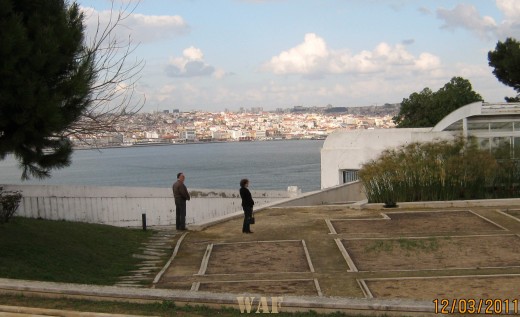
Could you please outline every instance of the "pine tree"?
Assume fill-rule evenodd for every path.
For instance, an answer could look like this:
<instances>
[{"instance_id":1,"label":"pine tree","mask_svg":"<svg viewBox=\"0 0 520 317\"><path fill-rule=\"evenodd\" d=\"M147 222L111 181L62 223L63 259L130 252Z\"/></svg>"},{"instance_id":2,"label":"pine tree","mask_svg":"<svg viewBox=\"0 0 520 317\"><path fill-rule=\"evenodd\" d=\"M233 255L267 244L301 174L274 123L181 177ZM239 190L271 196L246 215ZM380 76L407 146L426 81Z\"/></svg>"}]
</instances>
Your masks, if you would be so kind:
<instances>
[{"instance_id":1,"label":"pine tree","mask_svg":"<svg viewBox=\"0 0 520 317\"><path fill-rule=\"evenodd\" d=\"M69 4L63 0L0 0L0 159L4 159L11 152L19 162L22 170L22 180L31 177L43 178L50 176L50 170L69 166L72 149L71 144L64 134L71 125L78 121L91 102L91 88L95 80L94 55L84 44L84 17L77 3Z\"/></svg>"},{"instance_id":2,"label":"pine tree","mask_svg":"<svg viewBox=\"0 0 520 317\"><path fill-rule=\"evenodd\" d=\"M514 97L504 97L507 102L520 102L520 42L513 38L507 38L505 42L498 42L494 51L488 52L488 56L489 66L494 68L493 73L498 80L504 84L511 87L516 91L518 95Z\"/></svg>"}]
</instances>

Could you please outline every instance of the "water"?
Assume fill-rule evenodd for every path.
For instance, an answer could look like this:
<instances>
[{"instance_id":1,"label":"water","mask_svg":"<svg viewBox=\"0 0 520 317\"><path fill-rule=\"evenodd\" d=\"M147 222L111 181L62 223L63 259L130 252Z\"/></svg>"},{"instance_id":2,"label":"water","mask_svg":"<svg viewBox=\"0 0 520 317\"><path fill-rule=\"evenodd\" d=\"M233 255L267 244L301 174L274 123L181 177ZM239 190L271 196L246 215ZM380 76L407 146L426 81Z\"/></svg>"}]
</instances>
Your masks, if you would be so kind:
<instances>
[{"instance_id":1,"label":"water","mask_svg":"<svg viewBox=\"0 0 520 317\"><path fill-rule=\"evenodd\" d=\"M186 176L186 185L191 188L237 189L241 178L248 178L250 182L250 189L277 190L287 190L287 186L297 186L304 192L320 189L320 150L324 141L312 140L295 140L289 141L242 142L196 144L121 148L113 148L100 150L78 150L73 153L71 166L60 170L53 170L51 178L43 180L32 179L24 182L20 181L21 171L18 167L18 162L11 156L0 162L0 184L45 184L142 187L170 187L175 180L177 172L183 171Z\"/></svg>"}]
</instances>

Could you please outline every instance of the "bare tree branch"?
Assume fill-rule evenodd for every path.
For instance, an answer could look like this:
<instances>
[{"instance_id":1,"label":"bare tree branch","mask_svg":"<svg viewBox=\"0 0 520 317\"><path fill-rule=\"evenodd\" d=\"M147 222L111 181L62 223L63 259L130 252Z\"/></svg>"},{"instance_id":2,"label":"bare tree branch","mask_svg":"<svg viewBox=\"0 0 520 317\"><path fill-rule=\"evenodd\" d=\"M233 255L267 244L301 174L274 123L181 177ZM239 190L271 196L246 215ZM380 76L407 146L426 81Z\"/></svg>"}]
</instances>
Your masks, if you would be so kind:
<instances>
[{"instance_id":1,"label":"bare tree branch","mask_svg":"<svg viewBox=\"0 0 520 317\"><path fill-rule=\"evenodd\" d=\"M109 21L104 25L97 17L97 27L86 50L84 58L94 58L94 75L95 81L91 91L90 104L83 113L81 118L66 131L62 136L72 137L89 145L88 137L101 133L121 131L125 129L118 124L125 118L140 111L145 104L145 96L137 94L136 85L140 78L140 73L145 65L144 61L137 59L131 60L131 56L136 50L138 46L132 42L131 37L121 40L117 35L118 29L125 27L124 23L135 10L139 3L122 5L116 9L113 0L112 1Z\"/></svg>"}]
</instances>

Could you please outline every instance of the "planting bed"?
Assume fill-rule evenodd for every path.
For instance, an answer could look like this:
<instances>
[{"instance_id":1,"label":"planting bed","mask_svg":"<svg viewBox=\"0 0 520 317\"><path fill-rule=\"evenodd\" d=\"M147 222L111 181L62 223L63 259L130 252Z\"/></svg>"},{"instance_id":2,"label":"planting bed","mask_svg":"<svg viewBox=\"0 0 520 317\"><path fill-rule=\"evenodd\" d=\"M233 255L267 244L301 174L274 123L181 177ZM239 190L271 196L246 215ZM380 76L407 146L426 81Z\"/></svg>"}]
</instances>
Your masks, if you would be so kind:
<instances>
[{"instance_id":1,"label":"planting bed","mask_svg":"<svg viewBox=\"0 0 520 317\"><path fill-rule=\"evenodd\" d=\"M205 274L239 274L272 273L305 272L310 272L310 267L306 255L303 242L299 240L297 241L282 241L268 242L264 241L254 242L215 244L212 248Z\"/></svg>"},{"instance_id":2,"label":"planting bed","mask_svg":"<svg viewBox=\"0 0 520 317\"><path fill-rule=\"evenodd\" d=\"M432 270L443 269L501 267L520 267L520 237L516 235L502 235L486 236L411 238L372 239L343 239L342 243L355 265L359 271L382 271L405 270Z\"/></svg>"},{"instance_id":3,"label":"planting bed","mask_svg":"<svg viewBox=\"0 0 520 317\"><path fill-rule=\"evenodd\" d=\"M392 279L368 279L364 280L374 298L411 298L429 300L444 298L499 299L520 299L520 275L512 275L504 276L498 275L496 276L472 276L450 277L422 278Z\"/></svg>"},{"instance_id":4,"label":"planting bed","mask_svg":"<svg viewBox=\"0 0 520 317\"><path fill-rule=\"evenodd\" d=\"M451 232L455 233L466 232L489 232L504 231L503 228L467 210L460 210L456 211L439 211L417 212L399 212L385 213L390 219L379 218L381 219L359 220L342 219L330 220L335 230L339 234L378 234L383 233L386 235L411 234L418 233L436 233Z\"/></svg>"}]
</instances>

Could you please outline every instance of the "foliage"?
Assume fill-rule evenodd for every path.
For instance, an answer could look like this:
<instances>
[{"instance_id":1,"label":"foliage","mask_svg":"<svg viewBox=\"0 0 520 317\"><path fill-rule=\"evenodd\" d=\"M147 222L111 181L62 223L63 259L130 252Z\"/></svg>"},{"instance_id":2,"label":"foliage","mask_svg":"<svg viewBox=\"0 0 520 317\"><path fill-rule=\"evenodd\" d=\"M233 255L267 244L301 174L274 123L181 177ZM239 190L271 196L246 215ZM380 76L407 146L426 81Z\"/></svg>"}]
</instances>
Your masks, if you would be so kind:
<instances>
[{"instance_id":1,"label":"foliage","mask_svg":"<svg viewBox=\"0 0 520 317\"><path fill-rule=\"evenodd\" d=\"M0 188L0 224L7 223L17 210L22 197L19 191L4 191L2 186Z\"/></svg>"},{"instance_id":2,"label":"foliage","mask_svg":"<svg viewBox=\"0 0 520 317\"><path fill-rule=\"evenodd\" d=\"M133 74L122 66L129 51L125 51L122 56L114 53L119 48L125 48L119 43L106 40L113 37L113 26L107 27L93 43L87 45L85 37L85 17L77 3L70 4L65 0L34 1L30 0L0 0L0 77L4 79L0 84L0 161L8 154L13 154L19 162L24 180L31 177L42 178L49 177L51 170L69 166L72 149L68 136L97 130L109 111L101 111L101 115L95 115L94 110L99 109L117 97L115 87ZM115 108L116 112L127 108ZM110 124L103 127L110 129Z\"/></svg>"},{"instance_id":3,"label":"foliage","mask_svg":"<svg viewBox=\"0 0 520 317\"><path fill-rule=\"evenodd\" d=\"M494 68L493 73L498 80L504 84L515 89L516 93L520 93L520 42L512 38L507 38L505 42L498 42L494 51L488 52L488 56L489 66ZM506 102L516 102L520 101L519 95L512 97L505 97Z\"/></svg>"},{"instance_id":4,"label":"foliage","mask_svg":"<svg viewBox=\"0 0 520 317\"><path fill-rule=\"evenodd\" d=\"M433 127L447 115L453 111L463 106L474 102L483 100L481 96L472 90L471 83L465 79L460 77L454 77L435 93L429 88L425 88L419 93L412 93L408 98L404 98L401 104L400 112L393 119L398 128L429 127Z\"/></svg>"},{"instance_id":5,"label":"foliage","mask_svg":"<svg viewBox=\"0 0 520 317\"><path fill-rule=\"evenodd\" d=\"M450 141L445 140L404 145L398 148L385 150L380 157L363 165L358 175L364 186L369 202L375 202L384 203L390 201L436 201L466 199L480 199L496 197L497 188L506 188L504 181L508 171L503 163L499 163L489 151L479 149L474 139L468 140L462 137L458 137ZM510 183L519 183L519 178L509 180ZM520 194L517 189L513 194L517 196Z\"/></svg>"}]
</instances>

